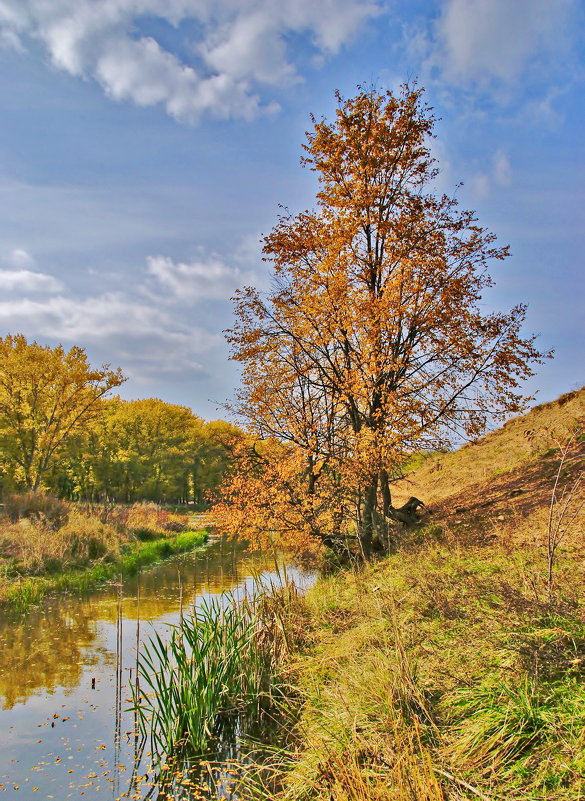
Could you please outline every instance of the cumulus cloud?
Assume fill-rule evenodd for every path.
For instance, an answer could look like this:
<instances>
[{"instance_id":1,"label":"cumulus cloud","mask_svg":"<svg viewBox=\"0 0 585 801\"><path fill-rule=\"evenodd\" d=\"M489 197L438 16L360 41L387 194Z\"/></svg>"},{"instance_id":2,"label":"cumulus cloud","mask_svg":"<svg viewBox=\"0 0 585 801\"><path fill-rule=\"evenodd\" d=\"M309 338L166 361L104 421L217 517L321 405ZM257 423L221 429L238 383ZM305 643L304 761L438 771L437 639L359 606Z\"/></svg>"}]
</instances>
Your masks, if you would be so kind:
<instances>
[{"instance_id":1,"label":"cumulus cloud","mask_svg":"<svg viewBox=\"0 0 585 801\"><path fill-rule=\"evenodd\" d=\"M8 29L0 29L0 49L5 50L10 50L21 53L25 51L19 36L12 30Z\"/></svg>"},{"instance_id":2,"label":"cumulus cloud","mask_svg":"<svg viewBox=\"0 0 585 801\"><path fill-rule=\"evenodd\" d=\"M99 82L108 96L119 101L130 101L142 106L163 105L170 115L181 121L195 122L204 113L225 117L250 117L275 108L274 102L262 102L261 87L299 80L286 40L291 34L304 35L319 55L335 54L351 38L366 20L380 11L379 0L323 0L318 4L310 0L197 0L107 0L97 3L93 0L0 0L0 44L20 49L27 38L41 40L54 66L80 77L91 77ZM140 27L150 16L177 28L183 23L198 23L188 28L199 32L190 42L193 58L186 63Z\"/></svg>"},{"instance_id":3,"label":"cumulus cloud","mask_svg":"<svg viewBox=\"0 0 585 801\"><path fill-rule=\"evenodd\" d=\"M34 259L24 248L14 248L8 255L5 260L8 263L13 267L17 269L25 269L34 265Z\"/></svg>"},{"instance_id":4,"label":"cumulus cloud","mask_svg":"<svg viewBox=\"0 0 585 801\"><path fill-rule=\"evenodd\" d=\"M35 261L25 248L13 248L0 258L0 299L0 333L22 333L31 338L51 343L59 342L65 346L78 345L98 354L97 359L120 365L125 373L141 383L165 375L170 381L185 380L185 376L213 373L218 361L215 354L226 346L221 331L229 316L229 298L247 276L251 281L257 253L246 240L243 249L238 248L232 264L215 254L199 248L197 259L183 261L160 255L149 257L137 279L121 288L118 273L99 272L99 290L82 294L53 276L34 269ZM211 313L207 307L210 300L219 301ZM198 324L193 324L193 308L198 308Z\"/></svg>"},{"instance_id":5,"label":"cumulus cloud","mask_svg":"<svg viewBox=\"0 0 585 801\"><path fill-rule=\"evenodd\" d=\"M22 248L14 248L3 260L9 267L0 269L0 292L42 292L50 294L59 292L62 288L62 284L53 276L30 269L35 263L31 255Z\"/></svg>"},{"instance_id":6,"label":"cumulus cloud","mask_svg":"<svg viewBox=\"0 0 585 801\"><path fill-rule=\"evenodd\" d=\"M494 155L493 160L493 173L495 182L501 186L508 186L511 182L511 167L509 159L506 153L502 149L498 149Z\"/></svg>"},{"instance_id":7,"label":"cumulus cloud","mask_svg":"<svg viewBox=\"0 0 585 801\"><path fill-rule=\"evenodd\" d=\"M16 302L0 301L0 326L7 331L18 332L67 344L99 346L101 351L111 355L107 359L121 364L125 370L129 367L139 376L164 372L168 373L189 370L201 370L200 356L219 344L222 340L221 334L206 331L195 326L182 324L175 319L170 312L162 310L155 305L138 301L122 293L109 292L98 296L79 299L62 295L41 300L22 298Z\"/></svg>"},{"instance_id":8,"label":"cumulus cloud","mask_svg":"<svg viewBox=\"0 0 585 801\"><path fill-rule=\"evenodd\" d=\"M12 270L0 269L0 291L5 292L11 292L18 290L28 292L39 292L52 293L59 292L62 287L59 281L52 276L24 269L16 270Z\"/></svg>"},{"instance_id":9,"label":"cumulus cloud","mask_svg":"<svg viewBox=\"0 0 585 801\"><path fill-rule=\"evenodd\" d=\"M494 187L506 187L511 184L512 176L512 171L510 161L505 151L500 148L493 155L491 162L491 170L478 173L472 177L470 183L473 194L478 198L487 196L491 192Z\"/></svg>"},{"instance_id":10,"label":"cumulus cloud","mask_svg":"<svg viewBox=\"0 0 585 801\"><path fill-rule=\"evenodd\" d=\"M156 256L147 258L148 273L156 280L158 286L176 298L181 298L193 301L208 299L228 299L233 290L241 284L242 273L238 267L231 267L218 257L214 256L188 262L174 262L170 257Z\"/></svg>"},{"instance_id":11,"label":"cumulus cloud","mask_svg":"<svg viewBox=\"0 0 585 801\"><path fill-rule=\"evenodd\" d=\"M544 64L570 49L571 22L578 8L578 0L466 0L446 0L433 33L431 65L439 69L443 78L455 84L487 86L494 83L516 82L529 67L537 63Z\"/></svg>"}]
</instances>

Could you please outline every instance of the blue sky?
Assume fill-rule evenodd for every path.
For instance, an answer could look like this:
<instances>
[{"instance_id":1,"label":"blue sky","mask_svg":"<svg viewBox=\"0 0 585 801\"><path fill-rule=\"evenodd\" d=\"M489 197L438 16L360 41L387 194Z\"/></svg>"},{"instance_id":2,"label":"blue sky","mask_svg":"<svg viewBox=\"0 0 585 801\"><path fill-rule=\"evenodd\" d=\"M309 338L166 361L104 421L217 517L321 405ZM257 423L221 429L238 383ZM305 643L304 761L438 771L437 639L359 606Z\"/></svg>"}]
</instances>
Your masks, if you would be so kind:
<instances>
[{"instance_id":1,"label":"blue sky","mask_svg":"<svg viewBox=\"0 0 585 801\"><path fill-rule=\"evenodd\" d=\"M232 322L230 296L242 284L268 287L268 267L261 262L259 239L273 227L281 203L295 212L314 205L314 175L298 166L310 114L332 116L335 88L350 97L359 82L392 89L417 77L439 117L433 148L440 165L439 189L456 193L464 207L476 208L480 222L511 246L512 258L493 267L496 286L484 300L486 309L504 309L523 301L529 303L526 332L539 333L542 349L555 348L557 358L543 366L527 386L542 402L583 384L583 254L585 250L585 4L577 0L179 0L0 0L0 336L20 332L43 343L84 346L93 363L111 362L128 376L124 397L156 397L190 406L207 419L223 415L219 405L232 396L238 377L221 333Z\"/></svg>"}]
</instances>

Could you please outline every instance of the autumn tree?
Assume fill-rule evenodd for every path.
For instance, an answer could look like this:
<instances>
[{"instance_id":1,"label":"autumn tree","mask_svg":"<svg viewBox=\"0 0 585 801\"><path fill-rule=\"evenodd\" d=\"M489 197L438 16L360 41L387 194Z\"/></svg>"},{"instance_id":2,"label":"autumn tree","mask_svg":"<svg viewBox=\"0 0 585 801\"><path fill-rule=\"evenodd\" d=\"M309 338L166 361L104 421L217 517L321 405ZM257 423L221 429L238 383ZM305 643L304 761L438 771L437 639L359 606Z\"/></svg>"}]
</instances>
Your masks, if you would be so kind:
<instances>
[{"instance_id":1,"label":"autumn tree","mask_svg":"<svg viewBox=\"0 0 585 801\"><path fill-rule=\"evenodd\" d=\"M208 506L213 497L217 496L225 474L231 467L234 453L245 439L244 433L237 427L220 419L204 423L199 430L195 441L191 460L189 466L192 496L195 504L201 508Z\"/></svg>"},{"instance_id":2,"label":"autumn tree","mask_svg":"<svg viewBox=\"0 0 585 801\"><path fill-rule=\"evenodd\" d=\"M256 438L281 443L277 449L248 448L226 492L227 503L218 508L218 520L228 530L235 520L241 532L251 537L261 530L286 531L294 537L294 526L330 543L338 533L357 532L363 550L390 545L389 533L396 518L390 486L405 458L419 449L444 447L455 437L476 438L494 418L521 410L526 400L519 386L544 355L520 332L526 310L522 304L505 313L483 313L479 302L491 284L488 262L506 259L509 249L497 246L495 236L479 225L473 212L460 210L455 199L432 191L437 171L428 146L435 122L419 88L405 87L399 96L361 88L355 99L340 98L334 121L314 120L305 147L304 164L318 175L317 209L283 216L264 241L264 257L273 264L273 289L264 295L251 287L237 293L235 305L236 324L228 334L233 358L242 365L242 384L234 406ZM268 476L269 493L261 490L262 475Z\"/></svg>"},{"instance_id":3,"label":"autumn tree","mask_svg":"<svg viewBox=\"0 0 585 801\"><path fill-rule=\"evenodd\" d=\"M123 400L117 396L105 401L101 413L84 426L83 431L69 439L60 459L47 473L44 482L49 490L62 497L95 501L108 499L126 502L141 500L174 503L192 503L201 508L206 506L209 495L216 490L231 459L229 445L233 439L243 435L234 426L221 421L205 422L187 407L167 403L159 399Z\"/></svg>"},{"instance_id":4,"label":"autumn tree","mask_svg":"<svg viewBox=\"0 0 585 801\"><path fill-rule=\"evenodd\" d=\"M115 399L109 406L98 437L101 460L96 466L96 473L109 496L128 501L147 498L151 500L162 501L188 498L188 468L202 421L187 407L167 403L159 399L148 398L130 401Z\"/></svg>"},{"instance_id":5,"label":"autumn tree","mask_svg":"<svg viewBox=\"0 0 585 801\"><path fill-rule=\"evenodd\" d=\"M3 459L27 488L37 491L48 469L59 457L66 443L100 412L102 397L125 380L120 370L111 370L107 364L96 370L90 366L84 350L74 346L67 352L60 346L53 348L33 342L29 344L23 335L10 335L0 340L0 442Z\"/></svg>"}]
</instances>

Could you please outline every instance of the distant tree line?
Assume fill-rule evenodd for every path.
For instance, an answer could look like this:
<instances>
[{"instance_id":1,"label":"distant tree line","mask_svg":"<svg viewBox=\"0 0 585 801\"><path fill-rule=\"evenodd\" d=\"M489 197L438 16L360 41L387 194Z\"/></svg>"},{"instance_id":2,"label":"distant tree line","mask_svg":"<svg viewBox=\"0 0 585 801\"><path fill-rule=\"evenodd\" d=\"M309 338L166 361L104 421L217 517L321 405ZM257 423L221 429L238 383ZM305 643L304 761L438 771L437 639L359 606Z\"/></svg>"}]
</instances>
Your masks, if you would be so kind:
<instances>
[{"instance_id":1,"label":"distant tree line","mask_svg":"<svg viewBox=\"0 0 585 801\"><path fill-rule=\"evenodd\" d=\"M47 473L44 482L46 488L57 495L71 499L100 500L105 498L122 502L149 500L164 503L192 503L199 507L205 506L207 498L216 490L229 463L230 443L238 430L223 421L204 422L187 407L169 404L159 399L125 401L116 397L104 402L102 413L91 422L87 429L69 440L60 458Z\"/></svg>"},{"instance_id":2,"label":"distant tree line","mask_svg":"<svg viewBox=\"0 0 585 801\"><path fill-rule=\"evenodd\" d=\"M27 342L23 335L8 336L0 341L0 489L3 493L21 490L44 490L70 500L134 502L145 499L163 503L191 503L201 508L219 486L229 461L233 442L244 436L238 429L224 421L205 422L186 407L167 403L157 398L129 401L106 395L125 380L119 370L111 370L107 364L97 371L91 367L83 350L74 346L70 351Z\"/></svg>"}]
</instances>

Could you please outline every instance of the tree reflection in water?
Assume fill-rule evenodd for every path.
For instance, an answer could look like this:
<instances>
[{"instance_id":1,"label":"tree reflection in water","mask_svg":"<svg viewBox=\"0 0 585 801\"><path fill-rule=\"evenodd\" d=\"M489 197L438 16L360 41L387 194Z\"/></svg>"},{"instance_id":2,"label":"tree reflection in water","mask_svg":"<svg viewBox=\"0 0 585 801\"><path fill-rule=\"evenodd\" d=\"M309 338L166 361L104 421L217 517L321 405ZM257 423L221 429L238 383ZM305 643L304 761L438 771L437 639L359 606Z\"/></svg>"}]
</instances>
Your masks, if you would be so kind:
<instances>
[{"instance_id":1,"label":"tree reflection in water","mask_svg":"<svg viewBox=\"0 0 585 801\"><path fill-rule=\"evenodd\" d=\"M140 585L140 637L147 638L155 627L160 633L179 620L180 613L202 598L240 587L239 592L252 592L256 575L274 570L274 556L243 553L241 547L214 542L207 550L173 559L135 578L124 580L122 590L115 583L83 597L60 597L47 600L41 607L0 623L0 774L4 787L21 785L19 798L29 801L24 788L39 787L30 800L76 797L89 786L94 801L109 801L127 791L148 768L149 755L145 753L131 779L138 742L134 739L129 686L136 671L137 591ZM217 776L220 780L210 797L229 797L227 784L231 771L229 759L233 757L237 732L229 732L229 725L217 740L218 749L212 761L222 763L213 770L207 763L191 764L188 759L175 781L185 781L184 792L195 782L215 786ZM157 798L160 786L151 771L136 797Z\"/></svg>"}]
</instances>

